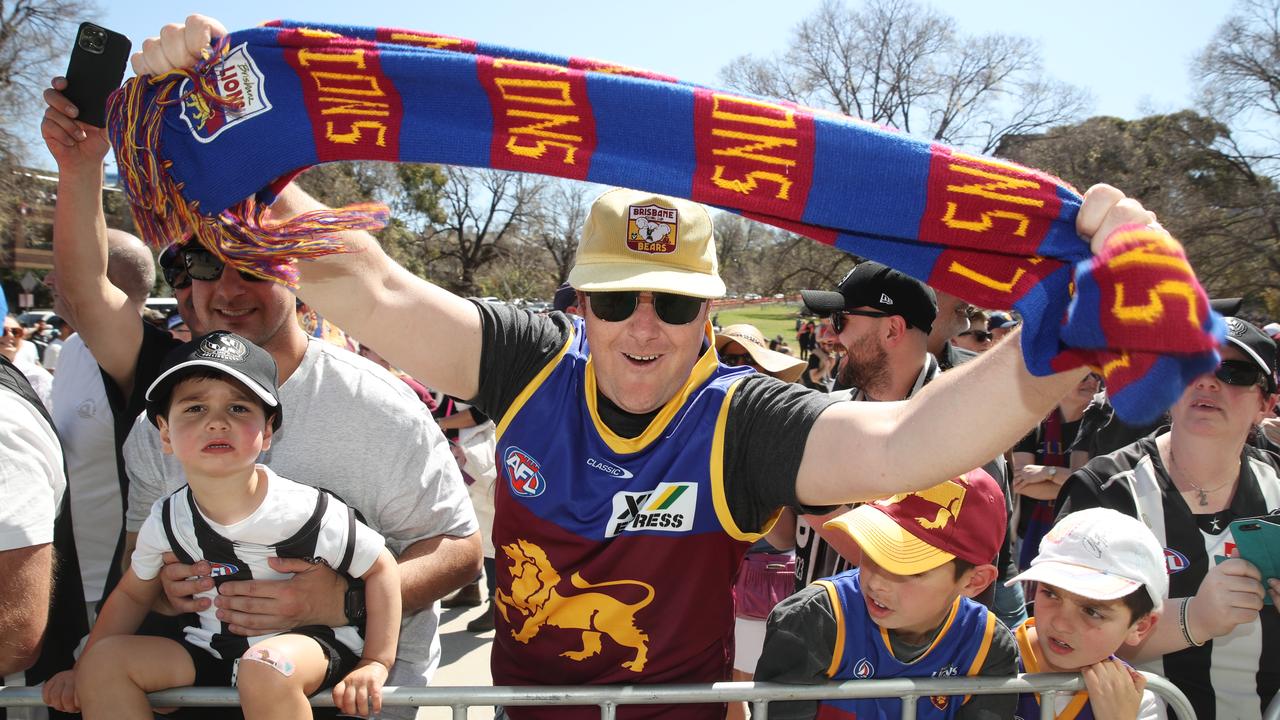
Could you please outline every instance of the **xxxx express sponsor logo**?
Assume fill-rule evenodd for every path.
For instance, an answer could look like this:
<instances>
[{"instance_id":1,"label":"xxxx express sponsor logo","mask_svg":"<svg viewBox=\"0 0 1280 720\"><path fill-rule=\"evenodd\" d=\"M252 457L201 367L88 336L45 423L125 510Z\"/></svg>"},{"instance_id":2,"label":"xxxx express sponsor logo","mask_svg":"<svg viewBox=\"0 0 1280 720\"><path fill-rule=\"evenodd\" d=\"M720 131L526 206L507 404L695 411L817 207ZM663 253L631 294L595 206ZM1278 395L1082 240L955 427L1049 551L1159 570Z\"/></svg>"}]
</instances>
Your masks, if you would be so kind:
<instances>
[{"instance_id":1,"label":"xxxx express sponsor logo","mask_svg":"<svg viewBox=\"0 0 1280 720\"><path fill-rule=\"evenodd\" d=\"M540 463L526 452L517 447L512 446L505 452L504 465L512 492L521 497L529 498L538 497L545 491L546 481L540 470Z\"/></svg>"},{"instance_id":2,"label":"xxxx express sponsor logo","mask_svg":"<svg viewBox=\"0 0 1280 720\"><path fill-rule=\"evenodd\" d=\"M697 488L696 483L661 483L654 490L645 492L620 492L614 495L611 519L605 531L605 537L615 537L625 532L640 531L683 532L693 529L696 510Z\"/></svg>"}]
</instances>

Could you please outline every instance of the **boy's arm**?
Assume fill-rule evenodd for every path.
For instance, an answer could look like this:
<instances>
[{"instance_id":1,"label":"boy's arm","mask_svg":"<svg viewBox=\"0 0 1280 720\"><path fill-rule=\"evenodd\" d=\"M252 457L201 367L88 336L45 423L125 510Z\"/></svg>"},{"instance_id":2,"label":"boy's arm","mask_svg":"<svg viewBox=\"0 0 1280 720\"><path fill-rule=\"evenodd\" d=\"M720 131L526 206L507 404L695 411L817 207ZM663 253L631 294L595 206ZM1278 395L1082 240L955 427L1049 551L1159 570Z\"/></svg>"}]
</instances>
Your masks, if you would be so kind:
<instances>
[{"instance_id":1,"label":"boy's arm","mask_svg":"<svg viewBox=\"0 0 1280 720\"><path fill-rule=\"evenodd\" d=\"M373 565L362 577L365 583L366 613L367 611L364 648L361 661L377 661L389 670L395 661L397 643L401 625L401 595L399 585L399 568L390 551L384 548Z\"/></svg>"},{"instance_id":2,"label":"boy's arm","mask_svg":"<svg viewBox=\"0 0 1280 720\"><path fill-rule=\"evenodd\" d=\"M147 580L140 579L132 568L128 568L110 595L95 623L88 640L86 650L99 640L105 637L135 633L161 593L161 585L157 576Z\"/></svg>"},{"instance_id":3,"label":"boy's arm","mask_svg":"<svg viewBox=\"0 0 1280 720\"><path fill-rule=\"evenodd\" d=\"M801 684L816 684L828 681L839 627L825 585L810 585L779 603L770 614L767 623L765 639L754 677L756 681ZM790 701L769 703L770 717L785 720L808 720L816 716L818 701Z\"/></svg>"}]
</instances>

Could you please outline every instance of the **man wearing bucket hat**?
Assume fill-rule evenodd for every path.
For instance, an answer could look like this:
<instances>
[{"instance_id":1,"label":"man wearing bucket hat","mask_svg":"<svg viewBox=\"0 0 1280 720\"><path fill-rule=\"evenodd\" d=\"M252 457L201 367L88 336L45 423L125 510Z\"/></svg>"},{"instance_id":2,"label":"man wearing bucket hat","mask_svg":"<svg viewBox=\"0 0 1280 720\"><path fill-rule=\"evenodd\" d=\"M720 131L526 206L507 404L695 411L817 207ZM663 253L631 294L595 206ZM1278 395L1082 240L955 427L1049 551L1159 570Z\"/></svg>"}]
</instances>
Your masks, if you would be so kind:
<instances>
[{"instance_id":1,"label":"man wearing bucket hat","mask_svg":"<svg viewBox=\"0 0 1280 720\"><path fill-rule=\"evenodd\" d=\"M1017 343L1005 343L908 403L830 403L822 394L716 362L708 320L709 299L723 295L707 209L687 201L627 189L602 194L590 210L569 282L577 289L584 317L539 316L506 307L469 302L398 267L365 233L343 235L348 252L300 264L302 296L334 321L378 347L391 362L446 393L468 399L498 421L500 477L494 535L498 558L497 624L492 663L497 684L630 683L671 679L699 683L727 678L732 623L731 580L748 543L766 529L778 507L850 503L923 487L976 466L1007 448L1046 413L1086 370L1034 378L1025 368ZM1149 214L1111 187L1091 191L1079 224L1083 235L1103 233L1128 221L1149 222ZM279 218L314 209L320 205L291 186L272 209ZM590 624L584 593L623 612L608 631ZM714 717L719 708L650 708L637 711L665 717ZM511 717L567 716L557 712L511 707ZM419 337L452 338L423 352ZM672 572L694 562L697 575ZM987 431L975 441L973 426ZM861 458L855 473L848 458Z\"/></svg>"}]
</instances>

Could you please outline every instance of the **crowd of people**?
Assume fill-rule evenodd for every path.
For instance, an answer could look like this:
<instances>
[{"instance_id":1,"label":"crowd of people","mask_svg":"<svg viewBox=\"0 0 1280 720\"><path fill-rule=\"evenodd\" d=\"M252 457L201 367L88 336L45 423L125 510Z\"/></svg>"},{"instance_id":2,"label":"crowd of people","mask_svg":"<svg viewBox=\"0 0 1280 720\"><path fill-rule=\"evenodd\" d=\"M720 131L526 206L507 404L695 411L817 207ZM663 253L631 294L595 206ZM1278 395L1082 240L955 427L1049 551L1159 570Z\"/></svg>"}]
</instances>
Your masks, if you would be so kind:
<instances>
[{"instance_id":1,"label":"crowd of people","mask_svg":"<svg viewBox=\"0 0 1280 720\"><path fill-rule=\"evenodd\" d=\"M427 686L440 660L437 601L489 604L474 631L493 629L492 676L496 685L699 683L736 678L805 683L855 679L1082 672L1087 690L1058 699L1057 717L1156 718L1165 712L1135 668L1165 675L1187 694L1201 719L1258 717L1280 688L1280 584L1239 555L1234 532L1280 510L1275 324L1252 325L1230 307L1220 366L1197 377L1156 427L1126 427L1110 410L1102 377L1086 366L1035 377L1024 364L1016 315L980 309L879 262L859 262L835 288L804 290L796 353L749 324L714 325L714 301L724 295L710 212L691 201L618 188L593 203L571 274L546 315L457 296L403 269L366 232L341 232L345 253L299 263L299 292L235 268L189 238L174 238L157 263L178 304L172 318L144 319L157 261L138 238L106 227L101 201L106 134L77 122L59 77L48 91L43 136L60 169L53 235L56 339L5 317L0 383L5 589L0 670L40 684L53 715L152 717L144 693L189 684L238 687L245 717L305 717L307 697L326 690L344 713L412 718L415 708L379 706L382 685ZM154 74L195 59L221 27L196 15L144 44L134 70ZM1115 188L1099 185L1087 192L1076 228L1097 247L1115 228L1156 218ZM917 716L985 719L1038 716L1039 696L921 697ZM773 703L773 717L897 717L901 698ZM635 207L660 207L676 242L661 255L628 248ZM628 706L621 717L720 718L740 705ZM595 717L595 707L499 707L504 719ZM323 207L291 183L270 210L278 220Z\"/></svg>"}]
</instances>

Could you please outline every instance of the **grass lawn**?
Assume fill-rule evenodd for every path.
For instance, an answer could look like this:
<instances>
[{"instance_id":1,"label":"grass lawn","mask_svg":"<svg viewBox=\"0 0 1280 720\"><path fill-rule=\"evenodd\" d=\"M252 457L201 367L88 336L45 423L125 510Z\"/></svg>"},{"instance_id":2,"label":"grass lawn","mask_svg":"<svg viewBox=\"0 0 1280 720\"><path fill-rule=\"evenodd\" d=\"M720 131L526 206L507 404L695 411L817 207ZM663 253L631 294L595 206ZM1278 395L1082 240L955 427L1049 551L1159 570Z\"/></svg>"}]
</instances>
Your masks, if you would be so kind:
<instances>
[{"instance_id":1,"label":"grass lawn","mask_svg":"<svg viewBox=\"0 0 1280 720\"><path fill-rule=\"evenodd\" d=\"M795 337L795 322L802 305L798 303L777 302L775 303L742 305L713 311L713 315L718 314L720 327L741 323L749 323L760 329L767 340L780 334L792 346L793 352L798 352Z\"/></svg>"}]
</instances>

